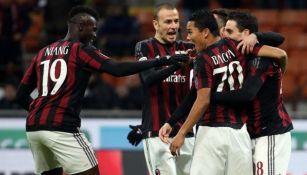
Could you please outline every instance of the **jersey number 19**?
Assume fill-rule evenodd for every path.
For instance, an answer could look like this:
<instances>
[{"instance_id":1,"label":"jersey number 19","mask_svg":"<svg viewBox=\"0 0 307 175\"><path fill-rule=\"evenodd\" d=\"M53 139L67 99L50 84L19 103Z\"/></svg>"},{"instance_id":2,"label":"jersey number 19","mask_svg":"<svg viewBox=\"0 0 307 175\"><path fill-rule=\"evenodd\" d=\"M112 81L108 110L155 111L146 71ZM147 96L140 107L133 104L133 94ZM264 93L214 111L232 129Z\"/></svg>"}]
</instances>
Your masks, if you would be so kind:
<instances>
[{"instance_id":1,"label":"jersey number 19","mask_svg":"<svg viewBox=\"0 0 307 175\"><path fill-rule=\"evenodd\" d=\"M43 65L43 69L42 86L42 96L47 96L49 93L48 84L49 76L51 81L55 82L55 84L50 94L53 95L57 92L64 82L66 78L67 74L67 63L62 59L56 59L51 63L51 67L50 64L50 60L48 60L41 62L41 65ZM57 63L59 67L60 65L60 71L58 77L56 77L56 69Z\"/></svg>"}]
</instances>

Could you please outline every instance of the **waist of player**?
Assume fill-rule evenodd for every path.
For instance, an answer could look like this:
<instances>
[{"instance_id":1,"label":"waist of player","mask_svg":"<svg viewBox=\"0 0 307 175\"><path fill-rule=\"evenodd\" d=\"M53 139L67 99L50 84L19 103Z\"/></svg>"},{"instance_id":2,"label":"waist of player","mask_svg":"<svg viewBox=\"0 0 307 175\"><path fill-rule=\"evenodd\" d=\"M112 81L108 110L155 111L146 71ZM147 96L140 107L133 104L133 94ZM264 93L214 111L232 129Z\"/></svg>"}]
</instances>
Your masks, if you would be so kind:
<instances>
[{"instance_id":1,"label":"waist of player","mask_svg":"<svg viewBox=\"0 0 307 175\"><path fill-rule=\"evenodd\" d=\"M141 135L143 135L143 139L155 137L159 137L159 132L157 131L148 131L146 132L145 132ZM186 138L193 137L194 137L194 133L192 132L190 132L186 134ZM175 137L175 134L171 134L170 137Z\"/></svg>"},{"instance_id":2,"label":"waist of player","mask_svg":"<svg viewBox=\"0 0 307 175\"><path fill-rule=\"evenodd\" d=\"M203 126L218 127L229 127L235 129L241 129L244 125L244 123L230 123L226 122L218 123L210 123L202 121L201 120L198 124L199 126Z\"/></svg>"}]
</instances>

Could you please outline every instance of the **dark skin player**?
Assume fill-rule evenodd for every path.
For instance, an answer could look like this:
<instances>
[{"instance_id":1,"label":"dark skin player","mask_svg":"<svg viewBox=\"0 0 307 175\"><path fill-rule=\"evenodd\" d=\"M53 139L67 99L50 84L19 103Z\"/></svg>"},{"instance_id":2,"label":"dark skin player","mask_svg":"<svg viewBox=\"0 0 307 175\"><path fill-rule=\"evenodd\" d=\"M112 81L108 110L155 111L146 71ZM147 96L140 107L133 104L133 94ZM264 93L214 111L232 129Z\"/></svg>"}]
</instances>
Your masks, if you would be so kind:
<instances>
[{"instance_id":1,"label":"dark skin player","mask_svg":"<svg viewBox=\"0 0 307 175\"><path fill-rule=\"evenodd\" d=\"M145 61L133 62L117 62L107 58L97 49L92 46L92 44L96 37L97 23L97 14L92 10L86 7L78 6L80 7L75 7L71 10L68 23L68 31L66 37L62 40L70 42L81 42L82 47L80 47L80 50L83 49L88 53L92 54L94 58L86 59L91 61L89 62L99 62L101 66L95 70L103 74L103 72L111 74L115 76L124 76L134 74L147 69L157 66L167 65L172 64L176 64L180 62L188 61L188 57L185 55L176 55L172 57L167 58L163 58ZM17 94L17 100L20 105L25 109L33 113L33 108L30 108L30 104L34 101L30 95L33 90L37 87L39 83L33 82L27 83L29 84L22 83L19 87ZM76 173L74 175L99 175L98 165L82 172ZM44 175L62 175L63 171L62 167L58 167L41 173ZM38 76L35 74L40 72L38 71L33 71L30 78ZM77 65L77 69L83 70L82 65ZM45 98L46 95L39 94L40 98ZM53 128L49 131L57 131L58 128ZM48 96L57 95L59 94L47 94ZM24 79L25 83L28 77L25 77ZM74 117L78 118L78 112ZM78 57L82 57L82 55L76 55ZM56 90L61 92L61 89ZM75 56L74 54L69 56ZM75 95L80 95L78 94L72 94ZM47 106L42 106L43 108ZM67 108L72 108L68 106ZM76 52L79 54L80 52Z\"/></svg>"}]
</instances>

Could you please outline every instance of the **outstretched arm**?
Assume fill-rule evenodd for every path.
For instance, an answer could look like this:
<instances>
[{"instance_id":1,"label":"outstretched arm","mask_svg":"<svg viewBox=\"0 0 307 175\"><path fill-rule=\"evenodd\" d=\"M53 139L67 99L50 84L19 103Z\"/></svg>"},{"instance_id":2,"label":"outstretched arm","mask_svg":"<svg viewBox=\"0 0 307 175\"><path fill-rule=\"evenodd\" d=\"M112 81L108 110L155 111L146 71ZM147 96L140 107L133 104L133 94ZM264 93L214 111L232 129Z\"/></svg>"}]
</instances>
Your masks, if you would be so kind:
<instances>
[{"instance_id":1,"label":"outstretched arm","mask_svg":"<svg viewBox=\"0 0 307 175\"><path fill-rule=\"evenodd\" d=\"M106 72L113 75L118 76L125 76L141 72L145 70L150 68L162 66L164 65L179 64L178 62L187 62L190 58L186 55L176 55L166 58L162 58L149 60L134 62L118 62L110 60L105 60L100 69L101 72Z\"/></svg>"},{"instance_id":2,"label":"outstretched arm","mask_svg":"<svg viewBox=\"0 0 307 175\"><path fill-rule=\"evenodd\" d=\"M79 55L80 59L78 60L81 65L85 69L87 69L97 71L101 73L105 72L115 76L125 76L133 74L138 73L147 69L160 66L167 65L180 64L177 62L187 62L189 59L188 55L184 54L180 54L169 57L165 57L157 59L148 60L140 61L133 61L120 62L109 59L108 57L104 55L97 49L92 46L88 45L85 45L81 47L79 51Z\"/></svg>"}]
</instances>

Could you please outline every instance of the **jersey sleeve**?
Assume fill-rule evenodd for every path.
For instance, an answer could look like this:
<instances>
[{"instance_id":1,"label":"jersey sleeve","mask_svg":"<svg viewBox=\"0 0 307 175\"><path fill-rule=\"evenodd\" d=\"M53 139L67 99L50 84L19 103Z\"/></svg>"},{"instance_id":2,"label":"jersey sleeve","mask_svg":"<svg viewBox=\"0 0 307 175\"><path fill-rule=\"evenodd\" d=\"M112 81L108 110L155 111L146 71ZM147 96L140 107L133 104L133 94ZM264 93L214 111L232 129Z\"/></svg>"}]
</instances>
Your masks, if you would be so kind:
<instances>
[{"instance_id":1,"label":"jersey sleeve","mask_svg":"<svg viewBox=\"0 0 307 175\"><path fill-rule=\"evenodd\" d=\"M35 88L37 80L37 77L35 68L37 56L35 56L32 60L22 79L21 84L27 85L28 86L33 87L33 89Z\"/></svg>"},{"instance_id":2,"label":"jersey sleeve","mask_svg":"<svg viewBox=\"0 0 307 175\"><path fill-rule=\"evenodd\" d=\"M87 45L80 45L79 52L79 56L81 61L83 65L82 66L83 68L88 70L88 69L93 71L102 73L102 67L105 61L109 60L110 58L107 56L101 53L101 51L93 46Z\"/></svg>"},{"instance_id":3,"label":"jersey sleeve","mask_svg":"<svg viewBox=\"0 0 307 175\"><path fill-rule=\"evenodd\" d=\"M264 45L267 45L276 47L280 45L284 42L285 38L280 34L275 32L256 32L255 35L256 35L259 42L260 43Z\"/></svg>"},{"instance_id":4,"label":"jersey sleeve","mask_svg":"<svg viewBox=\"0 0 307 175\"><path fill-rule=\"evenodd\" d=\"M194 61L194 79L195 87L197 90L203 88L212 88L212 84L213 76L212 78L213 71L212 67L210 65L201 55L197 55L197 56Z\"/></svg>"},{"instance_id":5,"label":"jersey sleeve","mask_svg":"<svg viewBox=\"0 0 307 175\"><path fill-rule=\"evenodd\" d=\"M256 77L260 78L263 83L266 80L267 76L268 73L269 75L269 69L272 64L274 64L273 61L268 58L264 58L256 57L255 58L250 61L249 60L248 67L248 71L249 69L248 76L251 77Z\"/></svg>"},{"instance_id":6,"label":"jersey sleeve","mask_svg":"<svg viewBox=\"0 0 307 175\"><path fill-rule=\"evenodd\" d=\"M258 43L254 46L252 53L250 54L254 55L258 55L259 50L260 50L263 45Z\"/></svg>"},{"instance_id":7,"label":"jersey sleeve","mask_svg":"<svg viewBox=\"0 0 307 175\"><path fill-rule=\"evenodd\" d=\"M21 106L26 110L29 110L29 107L33 99L32 99L30 95L35 88L36 88L37 78L36 71L35 69L37 56L35 56L32 60L32 61L30 65L26 71L24 75L16 93L16 99L17 103Z\"/></svg>"},{"instance_id":8,"label":"jersey sleeve","mask_svg":"<svg viewBox=\"0 0 307 175\"><path fill-rule=\"evenodd\" d=\"M148 59L149 49L144 41L140 41L142 42L138 42L135 47L135 57L136 59L141 61L142 60L146 60Z\"/></svg>"}]
</instances>

